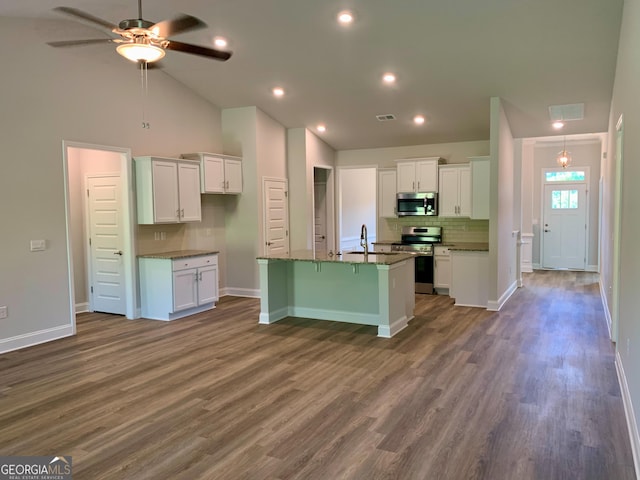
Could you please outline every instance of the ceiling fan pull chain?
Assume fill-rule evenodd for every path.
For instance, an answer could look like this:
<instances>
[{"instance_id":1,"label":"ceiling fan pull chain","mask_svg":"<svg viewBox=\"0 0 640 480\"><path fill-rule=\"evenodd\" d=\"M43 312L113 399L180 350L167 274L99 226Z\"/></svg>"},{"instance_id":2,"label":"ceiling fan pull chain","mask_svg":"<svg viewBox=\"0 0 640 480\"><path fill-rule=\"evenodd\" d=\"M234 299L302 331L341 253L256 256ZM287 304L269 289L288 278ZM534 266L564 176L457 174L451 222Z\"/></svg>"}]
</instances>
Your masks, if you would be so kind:
<instances>
[{"instance_id":1,"label":"ceiling fan pull chain","mask_svg":"<svg viewBox=\"0 0 640 480\"><path fill-rule=\"evenodd\" d=\"M148 82L148 70L146 61L140 61L141 83L141 89L142 109L141 107L142 115L142 129L150 129L150 124L146 120L146 106L147 102Z\"/></svg>"}]
</instances>

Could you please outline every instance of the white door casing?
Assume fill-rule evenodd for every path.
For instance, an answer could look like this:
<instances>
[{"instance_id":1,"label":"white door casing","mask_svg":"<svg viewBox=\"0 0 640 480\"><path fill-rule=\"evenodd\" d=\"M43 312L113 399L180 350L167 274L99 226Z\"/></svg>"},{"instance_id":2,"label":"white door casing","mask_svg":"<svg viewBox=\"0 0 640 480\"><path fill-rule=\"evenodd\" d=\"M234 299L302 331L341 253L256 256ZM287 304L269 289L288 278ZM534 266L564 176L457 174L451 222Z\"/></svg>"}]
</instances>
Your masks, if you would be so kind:
<instances>
[{"instance_id":1,"label":"white door casing","mask_svg":"<svg viewBox=\"0 0 640 480\"><path fill-rule=\"evenodd\" d=\"M558 184L544 184L544 197L543 224L541 230L544 268L563 268L584 270L586 266L587 198L587 184L558 183Z\"/></svg>"},{"instance_id":2,"label":"white door casing","mask_svg":"<svg viewBox=\"0 0 640 480\"><path fill-rule=\"evenodd\" d=\"M121 182L120 176L87 177L87 202L89 245L88 254L89 278L89 310L118 314L126 314L126 300L124 266L123 260L124 228L122 217Z\"/></svg>"},{"instance_id":3,"label":"white door casing","mask_svg":"<svg viewBox=\"0 0 640 480\"><path fill-rule=\"evenodd\" d=\"M263 178L263 205L264 210L263 214L264 226L264 251L265 255L277 254L284 255L289 254L289 246L288 221L289 221L288 208L287 179Z\"/></svg>"}]
</instances>

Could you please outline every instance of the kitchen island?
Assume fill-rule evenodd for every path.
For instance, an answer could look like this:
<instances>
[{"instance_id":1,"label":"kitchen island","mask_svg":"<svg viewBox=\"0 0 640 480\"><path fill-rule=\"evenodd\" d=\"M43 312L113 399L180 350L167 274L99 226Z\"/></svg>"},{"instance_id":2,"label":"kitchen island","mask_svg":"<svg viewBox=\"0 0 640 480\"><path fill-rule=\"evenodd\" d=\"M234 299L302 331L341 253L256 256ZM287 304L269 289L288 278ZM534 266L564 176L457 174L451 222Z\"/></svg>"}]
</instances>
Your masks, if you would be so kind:
<instances>
[{"instance_id":1,"label":"kitchen island","mask_svg":"<svg viewBox=\"0 0 640 480\"><path fill-rule=\"evenodd\" d=\"M259 257L261 309L259 323L270 324L289 316L378 326L378 336L389 338L407 326L408 321L412 319L415 304L414 287L414 258L411 254L397 253L376 254L350 253L339 255L303 250L284 255L276 255Z\"/></svg>"}]
</instances>

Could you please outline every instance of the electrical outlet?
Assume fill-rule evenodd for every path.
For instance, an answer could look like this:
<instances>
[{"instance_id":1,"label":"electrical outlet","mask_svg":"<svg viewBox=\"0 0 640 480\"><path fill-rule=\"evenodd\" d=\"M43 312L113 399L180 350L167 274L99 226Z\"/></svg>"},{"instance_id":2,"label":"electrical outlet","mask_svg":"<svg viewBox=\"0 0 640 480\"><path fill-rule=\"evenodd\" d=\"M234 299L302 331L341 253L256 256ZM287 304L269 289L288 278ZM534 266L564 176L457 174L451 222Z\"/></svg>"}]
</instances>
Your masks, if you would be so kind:
<instances>
[{"instance_id":1,"label":"electrical outlet","mask_svg":"<svg viewBox=\"0 0 640 480\"><path fill-rule=\"evenodd\" d=\"M154 240L157 241L160 239L160 232L156 232L158 231L154 232Z\"/></svg>"},{"instance_id":2,"label":"electrical outlet","mask_svg":"<svg viewBox=\"0 0 640 480\"><path fill-rule=\"evenodd\" d=\"M160 232L160 239L162 240L166 240L166 232Z\"/></svg>"},{"instance_id":3,"label":"electrical outlet","mask_svg":"<svg viewBox=\"0 0 640 480\"><path fill-rule=\"evenodd\" d=\"M6 306L0 306L0 319L4 319L8 317L8 307Z\"/></svg>"}]
</instances>

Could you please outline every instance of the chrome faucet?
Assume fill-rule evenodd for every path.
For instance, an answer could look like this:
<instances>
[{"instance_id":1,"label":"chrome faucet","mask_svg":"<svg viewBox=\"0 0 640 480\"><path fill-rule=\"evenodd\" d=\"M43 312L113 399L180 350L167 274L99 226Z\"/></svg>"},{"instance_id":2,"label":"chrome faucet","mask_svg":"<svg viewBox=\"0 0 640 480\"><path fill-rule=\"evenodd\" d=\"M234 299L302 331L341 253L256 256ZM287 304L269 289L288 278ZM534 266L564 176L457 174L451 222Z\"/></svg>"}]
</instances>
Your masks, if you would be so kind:
<instances>
[{"instance_id":1,"label":"chrome faucet","mask_svg":"<svg viewBox=\"0 0 640 480\"><path fill-rule=\"evenodd\" d=\"M367 232L367 228L365 224L362 224L361 231L361 237L360 244L364 249L364 254L367 255L368 253L368 247Z\"/></svg>"}]
</instances>

